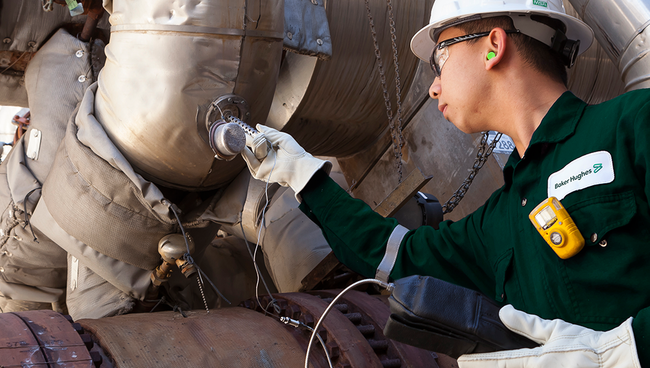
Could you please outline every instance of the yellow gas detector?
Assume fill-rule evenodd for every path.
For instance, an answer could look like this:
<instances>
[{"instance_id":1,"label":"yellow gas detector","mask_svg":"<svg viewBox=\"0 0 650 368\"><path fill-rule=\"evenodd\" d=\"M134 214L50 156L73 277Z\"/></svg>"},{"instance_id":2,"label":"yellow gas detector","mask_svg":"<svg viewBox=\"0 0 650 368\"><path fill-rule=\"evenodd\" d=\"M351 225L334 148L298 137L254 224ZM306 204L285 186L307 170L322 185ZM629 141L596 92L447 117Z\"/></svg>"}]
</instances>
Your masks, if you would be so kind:
<instances>
[{"instance_id":1,"label":"yellow gas detector","mask_svg":"<svg viewBox=\"0 0 650 368\"><path fill-rule=\"evenodd\" d=\"M563 259L567 259L573 256L582 250L585 242L583 237L572 219L556 197L550 197L538 204L535 208L529 215L530 220L543 238L558 256Z\"/></svg>"}]
</instances>

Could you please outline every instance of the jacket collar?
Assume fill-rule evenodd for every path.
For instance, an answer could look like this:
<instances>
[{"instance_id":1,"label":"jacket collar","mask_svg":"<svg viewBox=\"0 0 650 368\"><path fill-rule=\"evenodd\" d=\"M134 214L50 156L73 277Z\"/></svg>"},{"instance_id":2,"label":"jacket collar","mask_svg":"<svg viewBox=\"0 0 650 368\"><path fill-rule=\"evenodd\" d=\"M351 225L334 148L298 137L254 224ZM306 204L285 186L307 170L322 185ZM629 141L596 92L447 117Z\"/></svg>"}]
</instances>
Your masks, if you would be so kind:
<instances>
[{"instance_id":1,"label":"jacket collar","mask_svg":"<svg viewBox=\"0 0 650 368\"><path fill-rule=\"evenodd\" d=\"M558 143L574 133L577 125L587 104L574 95L571 91L566 91L557 99L543 119L540 125L535 131L529 144L529 148L539 143Z\"/></svg>"},{"instance_id":2,"label":"jacket collar","mask_svg":"<svg viewBox=\"0 0 650 368\"><path fill-rule=\"evenodd\" d=\"M533 135L524 156L532 158L537 156L536 152L540 152L540 147L555 143L561 142L574 133L577 125L580 120L587 105L586 103L577 97L571 91L565 91L555 102L549 110L536 130ZM511 172L517 164L522 160L516 150L514 150L504 168L504 178L507 184L510 182Z\"/></svg>"}]
</instances>

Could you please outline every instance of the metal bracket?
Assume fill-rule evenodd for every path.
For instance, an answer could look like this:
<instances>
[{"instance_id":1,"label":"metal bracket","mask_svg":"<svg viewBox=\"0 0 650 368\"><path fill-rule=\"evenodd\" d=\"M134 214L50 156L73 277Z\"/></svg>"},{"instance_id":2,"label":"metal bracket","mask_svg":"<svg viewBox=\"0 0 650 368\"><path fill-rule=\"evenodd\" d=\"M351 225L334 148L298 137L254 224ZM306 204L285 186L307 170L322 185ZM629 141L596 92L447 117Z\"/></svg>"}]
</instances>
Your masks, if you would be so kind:
<instances>
[{"instance_id":1,"label":"metal bracket","mask_svg":"<svg viewBox=\"0 0 650 368\"><path fill-rule=\"evenodd\" d=\"M432 175L425 175L416 167L405 180L400 183L374 210L384 217L391 217L426 184L432 179Z\"/></svg>"}]
</instances>

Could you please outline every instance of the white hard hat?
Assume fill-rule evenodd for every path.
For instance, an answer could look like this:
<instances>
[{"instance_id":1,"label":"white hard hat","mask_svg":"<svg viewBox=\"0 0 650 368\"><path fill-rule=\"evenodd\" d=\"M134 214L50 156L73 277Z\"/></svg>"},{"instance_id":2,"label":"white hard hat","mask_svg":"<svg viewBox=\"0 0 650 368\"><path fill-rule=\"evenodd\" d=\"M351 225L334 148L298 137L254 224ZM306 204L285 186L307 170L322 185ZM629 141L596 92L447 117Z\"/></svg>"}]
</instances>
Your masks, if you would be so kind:
<instances>
[{"instance_id":1,"label":"white hard hat","mask_svg":"<svg viewBox=\"0 0 650 368\"><path fill-rule=\"evenodd\" d=\"M429 24L416 33L411 42L412 52L419 58L428 62L432 51L436 44L436 38L443 29L458 24L483 18L499 16L510 16L516 28L522 33L540 41L549 46L553 44L551 40L556 31L542 23L532 20L530 15L545 16L559 20L566 26L566 39L580 41L579 54L585 51L591 46L594 36L593 31L587 24L576 18L566 14L562 0L436 0L433 6Z\"/></svg>"}]
</instances>

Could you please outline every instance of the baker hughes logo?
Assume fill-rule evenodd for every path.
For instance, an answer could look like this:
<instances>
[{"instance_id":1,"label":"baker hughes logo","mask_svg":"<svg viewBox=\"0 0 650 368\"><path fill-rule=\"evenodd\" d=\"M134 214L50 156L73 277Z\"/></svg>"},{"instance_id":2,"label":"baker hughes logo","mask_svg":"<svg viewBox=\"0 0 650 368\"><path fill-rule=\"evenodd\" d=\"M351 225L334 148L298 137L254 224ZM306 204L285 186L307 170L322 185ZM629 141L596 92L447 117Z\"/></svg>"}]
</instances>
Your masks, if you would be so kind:
<instances>
[{"instance_id":1,"label":"baker hughes logo","mask_svg":"<svg viewBox=\"0 0 650 368\"><path fill-rule=\"evenodd\" d=\"M602 163L598 163L593 165L594 171L594 173L596 173L602 169Z\"/></svg>"},{"instance_id":2,"label":"baker hughes logo","mask_svg":"<svg viewBox=\"0 0 650 368\"><path fill-rule=\"evenodd\" d=\"M590 169L583 171L576 175L574 175L565 180L555 183L555 189L557 189L571 182L579 181L581 180L586 176L595 173L599 172L602 168L603 167L602 163L597 163L593 165L593 169L590 168Z\"/></svg>"}]
</instances>

